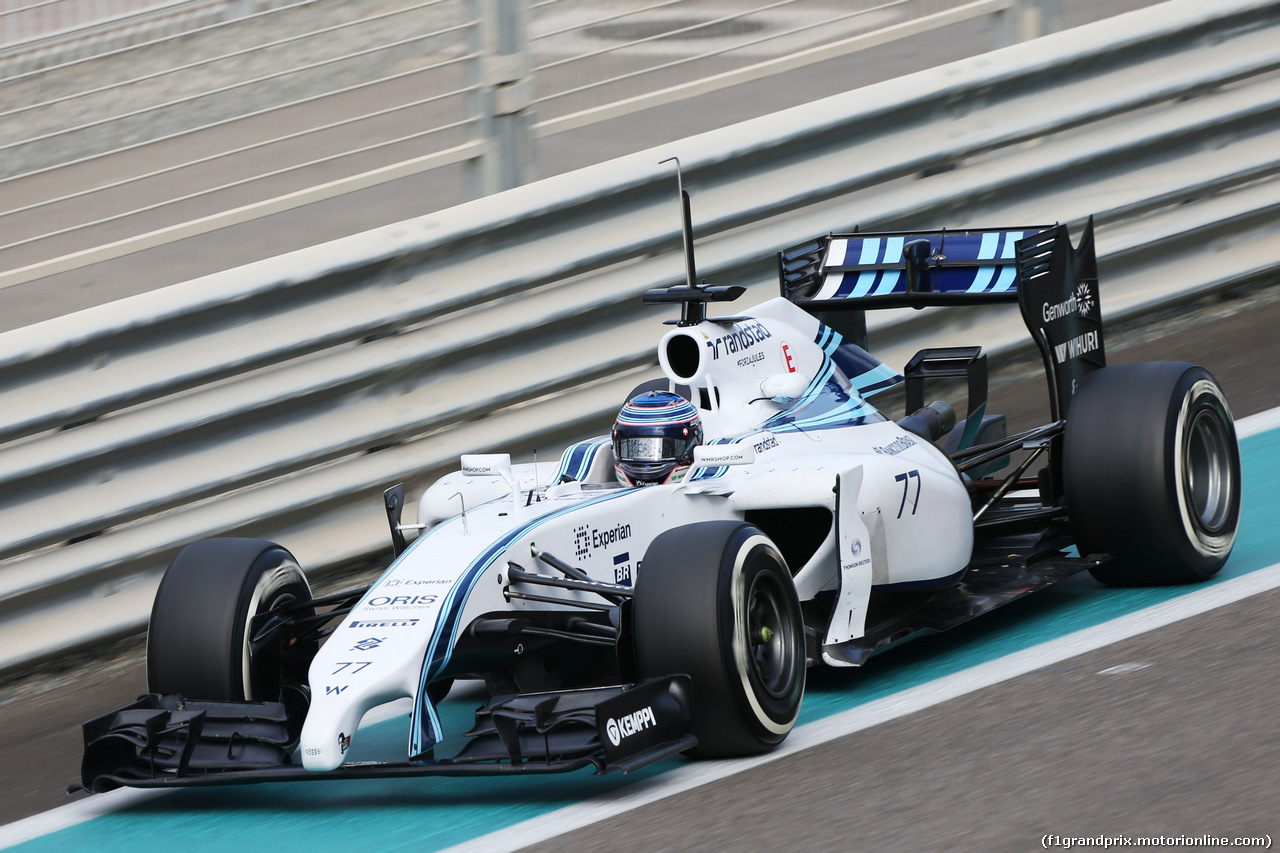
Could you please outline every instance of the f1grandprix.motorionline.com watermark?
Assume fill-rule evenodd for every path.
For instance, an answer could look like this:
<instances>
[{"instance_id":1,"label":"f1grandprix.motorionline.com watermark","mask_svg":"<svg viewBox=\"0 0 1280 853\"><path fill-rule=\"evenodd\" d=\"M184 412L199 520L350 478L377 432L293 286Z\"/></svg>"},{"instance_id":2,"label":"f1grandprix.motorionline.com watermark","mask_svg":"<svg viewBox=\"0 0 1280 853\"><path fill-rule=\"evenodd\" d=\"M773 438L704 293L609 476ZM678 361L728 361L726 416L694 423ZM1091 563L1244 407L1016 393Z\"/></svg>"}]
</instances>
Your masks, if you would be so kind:
<instances>
[{"instance_id":1,"label":"f1grandprix.motorionline.com watermark","mask_svg":"<svg viewBox=\"0 0 1280 853\"><path fill-rule=\"evenodd\" d=\"M1047 834L1040 839L1044 849L1057 848L1067 849L1078 848L1159 847L1255 847L1270 850L1272 842L1270 835L1247 837L1187 836L1183 835L1142 837L1138 836L1110 836L1106 835L1078 837Z\"/></svg>"}]
</instances>

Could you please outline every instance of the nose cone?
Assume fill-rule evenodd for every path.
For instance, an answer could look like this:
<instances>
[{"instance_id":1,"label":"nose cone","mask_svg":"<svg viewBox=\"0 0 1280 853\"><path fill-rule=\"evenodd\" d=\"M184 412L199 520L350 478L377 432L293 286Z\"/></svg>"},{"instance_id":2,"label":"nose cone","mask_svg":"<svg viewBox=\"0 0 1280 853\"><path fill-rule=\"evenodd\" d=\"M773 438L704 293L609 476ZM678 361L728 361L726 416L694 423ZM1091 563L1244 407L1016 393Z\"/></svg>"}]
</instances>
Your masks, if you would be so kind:
<instances>
[{"instance_id":1,"label":"nose cone","mask_svg":"<svg viewBox=\"0 0 1280 853\"><path fill-rule=\"evenodd\" d=\"M309 771L327 771L336 769L344 762L353 741L360 719L365 711L364 702L342 705L313 696L313 703L303 727L299 749L301 753L303 766Z\"/></svg>"},{"instance_id":2,"label":"nose cone","mask_svg":"<svg viewBox=\"0 0 1280 853\"><path fill-rule=\"evenodd\" d=\"M301 740L300 749L302 755L303 765L308 771L318 772L336 770L343 762L346 750L350 745L352 737L350 733L344 733L339 737L327 737L318 742L315 738L309 740L305 734Z\"/></svg>"}]
</instances>

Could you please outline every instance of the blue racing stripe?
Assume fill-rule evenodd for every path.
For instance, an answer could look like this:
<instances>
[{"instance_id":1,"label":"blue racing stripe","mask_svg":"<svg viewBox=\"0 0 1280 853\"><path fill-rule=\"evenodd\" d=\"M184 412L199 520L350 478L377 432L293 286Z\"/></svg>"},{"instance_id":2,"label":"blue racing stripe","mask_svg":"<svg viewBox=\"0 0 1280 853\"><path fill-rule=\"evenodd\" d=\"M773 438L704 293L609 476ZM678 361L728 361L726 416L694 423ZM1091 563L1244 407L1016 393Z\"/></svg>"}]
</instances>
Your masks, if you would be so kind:
<instances>
[{"instance_id":1,"label":"blue racing stripe","mask_svg":"<svg viewBox=\"0 0 1280 853\"><path fill-rule=\"evenodd\" d=\"M436 711L427 698L427 684L444 669L450 660L460 625L462 612L473 588L489 567L516 541L538 527L553 519L588 506L593 506L629 494L629 490L622 491L577 503L539 517L503 535L470 564L458 581L452 585L444 601L425 655L418 692L410 722L409 757L421 755L442 739L443 734Z\"/></svg>"},{"instance_id":2,"label":"blue racing stripe","mask_svg":"<svg viewBox=\"0 0 1280 853\"><path fill-rule=\"evenodd\" d=\"M879 237L863 240L860 254L859 265L872 265L878 262L881 243ZM864 296L871 290L879 274L875 271L866 271L859 275L852 290L848 295L854 298Z\"/></svg>"},{"instance_id":3,"label":"blue racing stripe","mask_svg":"<svg viewBox=\"0 0 1280 853\"><path fill-rule=\"evenodd\" d=\"M1002 267L998 279L990 292L1007 292L1013 288L1016 280L1016 266L1012 264ZM1001 259L1013 259L1015 255L1016 242L1022 238L1022 231L1013 231L1003 234L1004 246L1000 255Z\"/></svg>"},{"instance_id":4,"label":"blue racing stripe","mask_svg":"<svg viewBox=\"0 0 1280 853\"><path fill-rule=\"evenodd\" d=\"M608 437L601 437L572 445L565 453L559 470L556 477L556 482L573 481L581 481L586 477L597 453L611 441Z\"/></svg>"},{"instance_id":5,"label":"blue racing stripe","mask_svg":"<svg viewBox=\"0 0 1280 853\"><path fill-rule=\"evenodd\" d=\"M883 264L901 264L903 259L902 252L906 237L899 236L886 238L886 246ZM894 269L883 271L880 284L875 289L873 295L883 295L893 293L900 279L901 275L899 270Z\"/></svg>"},{"instance_id":6,"label":"blue racing stripe","mask_svg":"<svg viewBox=\"0 0 1280 853\"><path fill-rule=\"evenodd\" d=\"M980 248L976 260L986 260L996 258L1000 241L1000 233L982 233ZM975 293L984 292L994 276L996 267L992 266L982 266L978 270L974 280L968 289L968 293Z\"/></svg>"}]
</instances>

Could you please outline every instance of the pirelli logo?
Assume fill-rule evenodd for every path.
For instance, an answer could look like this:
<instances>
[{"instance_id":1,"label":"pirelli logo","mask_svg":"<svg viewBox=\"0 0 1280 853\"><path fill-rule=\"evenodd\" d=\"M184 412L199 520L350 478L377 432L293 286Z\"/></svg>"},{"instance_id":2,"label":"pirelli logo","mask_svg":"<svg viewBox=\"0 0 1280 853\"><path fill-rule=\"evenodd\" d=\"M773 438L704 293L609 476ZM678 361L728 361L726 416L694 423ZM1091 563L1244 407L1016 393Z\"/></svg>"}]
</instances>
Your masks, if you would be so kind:
<instances>
[{"instance_id":1,"label":"pirelli logo","mask_svg":"<svg viewBox=\"0 0 1280 853\"><path fill-rule=\"evenodd\" d=\"M365 620L355 620L348 624L350 628L375 628L398 627L412 627L417 625L420 620L417 618L411 618L407 619Z\"/></svg>"}]
</instances>

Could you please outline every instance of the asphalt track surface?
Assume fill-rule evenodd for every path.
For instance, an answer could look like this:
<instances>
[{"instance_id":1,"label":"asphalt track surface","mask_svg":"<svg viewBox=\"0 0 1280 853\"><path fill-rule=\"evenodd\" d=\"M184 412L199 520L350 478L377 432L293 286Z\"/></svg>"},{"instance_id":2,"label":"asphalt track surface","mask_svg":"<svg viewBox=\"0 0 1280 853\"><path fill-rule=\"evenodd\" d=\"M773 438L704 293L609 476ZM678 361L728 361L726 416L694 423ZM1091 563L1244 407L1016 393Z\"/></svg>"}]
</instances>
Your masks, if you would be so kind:
<instances>
[{"instance_id":1,"label":"asphalt track surface","mask_svg":"<svg viewBox=\"0 0 1280 853\"><path fill-rule=\"evenodd\" d=\"M1273 615L1280 593L1267 592L1075 657L638 808L534 846L535 850L1017 850L1039 849L1042 836L1280 835L1276 806L1280 765L1273 710L1280 688ZM175 793L144 802L102 824L88 823L32 844L29 849L123 849L132 832L178 834L173 843L209 844L213 825L245 836L244 849L327 849L302 840L311 821L326 820L326 843L349 849L408 849L403 821L433 808L482 834L488 810L518 808L539 812L618 789L621 779L575 774L574 778L519 787L510 780L482 780L441 788L442 780L411 780L391 789L376 783L343 783ZM140 658L128 654L7 686L0 711L6 746L0 821L9 821L69 802L63 791L79 770L79 722L130 700L145 687ZM1220 378L1237 418L1280 405L1273 367L1279 354L1280 287L1169 312L1153 323L1108 331L1110 362L1164 358L1202 362ZM807 709L893 689L914 672L949 666L988 647L1012 652L1045 639L1041 625L1069 612L1086 622L1123 614L1128 604L1085 576L1026 599L959 629L878 656L863 672L814 670ZM1280 550L1267 509L1275 509L1280 437L1248 439L1246 460L1268 460L1263 468L1246 467L1245 526L1250 531L1226 568L1271 566ZM994 383L991 410L1011 412L1015 425L1039 418L1044 379L1024 376L1026 364L1011 364L999 372L1017 377ZM404 737L396 727L385 739L393 748ZM674 759L654 771L691 766Z\"/></svg>"}]
</instances>

